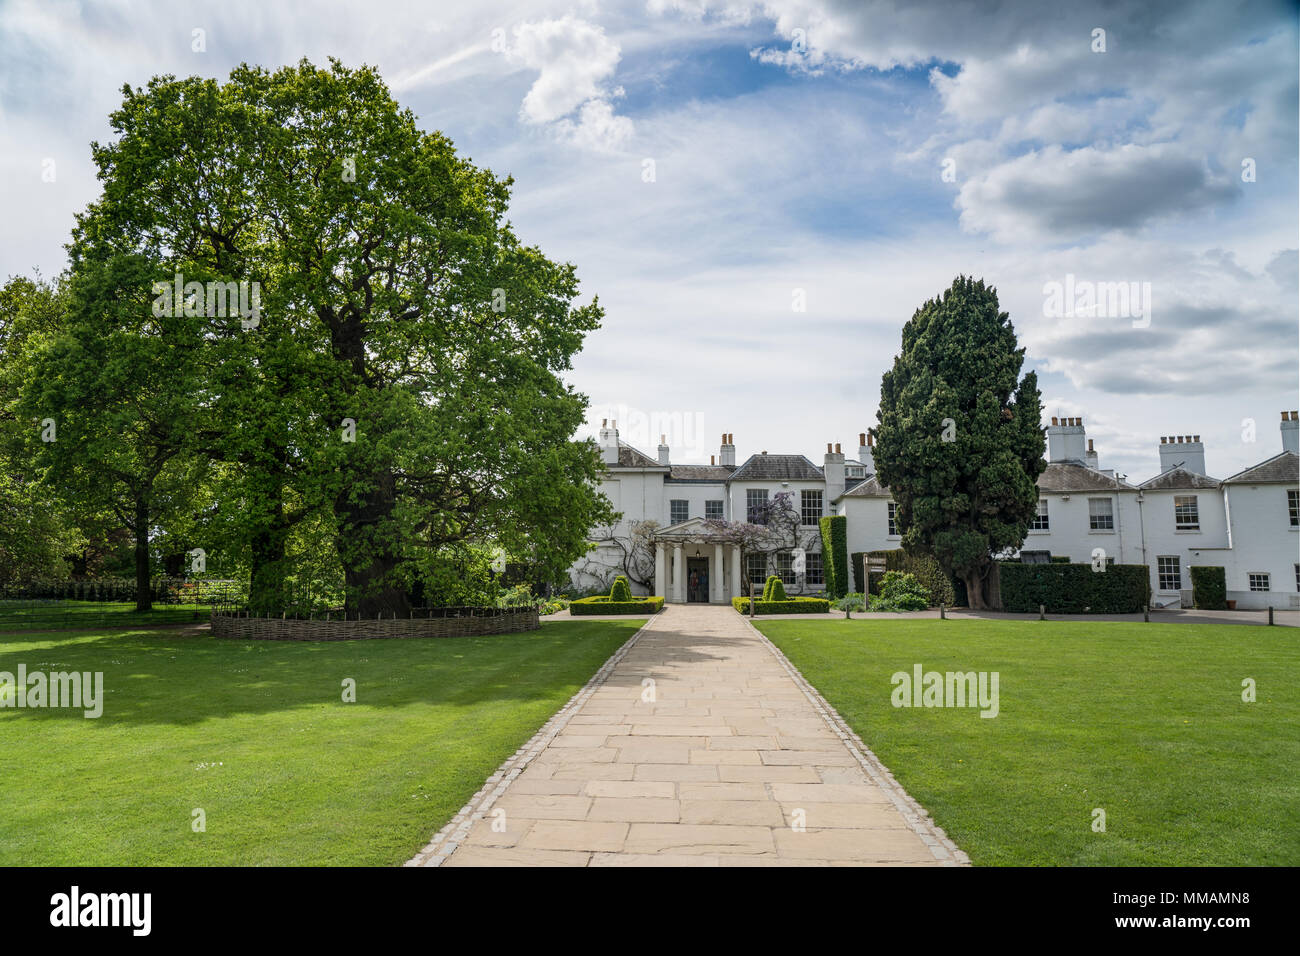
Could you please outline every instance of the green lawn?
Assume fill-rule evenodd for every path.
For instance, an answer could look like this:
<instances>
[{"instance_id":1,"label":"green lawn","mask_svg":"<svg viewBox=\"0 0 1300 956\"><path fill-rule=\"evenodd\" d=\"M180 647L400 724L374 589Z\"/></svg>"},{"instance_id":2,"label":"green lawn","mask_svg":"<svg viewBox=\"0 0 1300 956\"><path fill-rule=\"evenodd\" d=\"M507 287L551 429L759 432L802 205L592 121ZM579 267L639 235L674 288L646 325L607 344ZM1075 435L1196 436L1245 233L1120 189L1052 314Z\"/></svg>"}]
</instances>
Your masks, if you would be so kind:
<instances>
[{"instance_id":1,"label":"green lawn","mask_svg":"<svg viewBox=\"0 0 1300 956\"><path fill-rule=\"evenodd\" d=\"M757 624L839 711L901 783L978 865L1300 865L1300 632L1293 628L1215 625L992 621L761 621ZM1000 716L981 719L978 709L893 707L891 675L919 664L926 670L999 672ZM1257 703L1242 702L1244 678L1256 680ZM1092 832L1093 808L1106 811L1106 832Z\"/></svg>"},{"instance_id":2,"label":"green lawn","mask_svg":"<svg viewBox=\"0 0 1300 956\"><path fill-rule=\"evenodd\" d=\"M0 632L20 630L47 630L82 627L120 628L179 623L207 622L210 612L210 606L170 604L155 604L151 612L137 612L133 602L100 602L67 600L49 601L16 601L0 600Z\"/></svg>"},{"instance_id":3,"label":"green lawn","mask_svg":"<svg viewBox=\"0 0 1300 956\"><path fill-rule=\"evenodd\" d=\"M535 632L478 638L320 643L239 642L171 631L68 632L44 635L0 634L0 671L104 671L106 705L98 720L70 710L0 709L0 864L397 865L409 858L472 796L490 773L537 730L644 621L549 622ZM355 679L357 703L342 702L343 679ZM191 832L193 809L206 813L206 833Z\"/></svg>"}]
</instances>

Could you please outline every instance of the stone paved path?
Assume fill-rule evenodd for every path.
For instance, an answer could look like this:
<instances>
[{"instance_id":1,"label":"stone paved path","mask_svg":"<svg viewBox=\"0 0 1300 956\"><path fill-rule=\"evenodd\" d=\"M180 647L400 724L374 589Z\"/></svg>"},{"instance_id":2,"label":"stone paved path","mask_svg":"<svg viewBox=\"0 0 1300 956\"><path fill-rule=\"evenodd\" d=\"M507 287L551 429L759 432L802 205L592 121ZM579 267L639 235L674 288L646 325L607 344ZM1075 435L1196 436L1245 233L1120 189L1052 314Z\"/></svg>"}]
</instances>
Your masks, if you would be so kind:
<instances>
[{"instance_id":1,"label":"stone paved path","mask_svg":"<svg viewBox=\"0 0 1300 956\"><path fill-rule=\"evenodd\" d=\"M487 866L510 865L951 865L969 862L895 782L781 654L730 607L667 607L526 747L491 778L475 800L408 865Z\"/></svg>"}]
</instances>

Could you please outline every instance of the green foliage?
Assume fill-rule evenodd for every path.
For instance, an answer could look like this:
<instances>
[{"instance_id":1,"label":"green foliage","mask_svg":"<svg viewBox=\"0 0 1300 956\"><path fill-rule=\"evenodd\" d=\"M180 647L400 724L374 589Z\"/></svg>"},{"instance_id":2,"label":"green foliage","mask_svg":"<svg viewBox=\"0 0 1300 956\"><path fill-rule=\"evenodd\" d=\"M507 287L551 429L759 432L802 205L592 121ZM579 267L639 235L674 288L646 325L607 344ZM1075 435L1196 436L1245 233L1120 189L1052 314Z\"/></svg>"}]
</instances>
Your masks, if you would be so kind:
<instances>
[{"instance_id":1,"label":"green foliage","mask_svg":"<svg viewBox=\"0 0 1300 956\"><path fill-rule=\"evenodd\" d=\"M628 579L623 575L617 575L612 584L609 596L610 602L617 603L626 603L632 601L632 596Z\"/></svg>"},{"instance_id":2,"label":"green foliage","mask_svg":"<svg viewBox=\"0 0 1300 956\"><path fill-rule=\"evenodd\" d=\"M1227 610L1225 568L1215 566L1191 566L1189 570L1192 584L1194 606L1199 609Z\"/></svg>"},{"instance_id":3,"label":"green foliage","mask_svg":"<svg viewBox=\"0 0 1300 956\"><path fill-rule=\"evenodd\" d=\"M504 609L539 606L539 600L533 593L530 585L526 583L520 583L499 591L495 604L496 607Z\"/></svg>"},{"instance_id":4,"label":"green foliage","mask_svg":"<svg viewBox=\"0 0 1300 956\"><path fill-rule=\"evenodd\" d=\"M871 595L870 604L871 611L886 611L895 612L925 610L930 604L930 591L911 573L890 570L883 575L878 594Z\"/></svg>"},{"instance_id":5,"label":"green foliage","mask_svg":"<svg viewBox=\"0 0 1300 956\"><path fill-rule=\"evenodd\" d=\"M992 554L1021 545L1038 504L1037 476L1045 469L1040 395L1035 372L1019 378L1024 356L1006 312L1000 311L995 290L979 281L961 276L941 297L925 302L903 328L901 353L882 380L875 459L879 480L889 487L897 506L896 515L907 551L934 554L942 568L979 584L979 593L968 595L972 607L984 607L990 599L986 589Z\"/></svg>"},{"instance_id":6,"label":"green foliage","mask_svg":"<svg viewBox=\"0 0 1300 956\"><path fill-rule=\"evenodd\" d=\"M586 399L563 381L573 357L604 314L597 300L579 306L576 271L518 240L507 218L511 182L470 164L441 133L424 131L371 68L317 67L305 61L276 71L238 66L227 79L156 77L143 89L128 88L109 120L116 138L92 149L104 194L79 217L71 248L69 320L42 343L46 374L27 377L25 415L58 418L59 440L43 464L87 510L115 511L147 546L149 530L202 513L201 540L218 542L249 569L254 608L275 611L305 587L294 578L293 536L303 522L329 531L348 608L363 614L404 614L420 581L441 600L478 604L495 598L477 575L463 585L454 581L446 548L488 540L549 581L586 551L588 530L613 518L599 485L602 468L593 443L569 440L585 418ZM214 306L214 291L228 284L258 283L259 317ZM206 304L170 294L176 274L207 295Z\"/></svg>"},{"instance_id":7,"label":"green foliage","mask_svg":"<svg viewBox=\"0 0 1300 956\"><path fill-rule=\"evenodd\" d=\"M766 580L762 598L763 601L774 602L786 601L786 593L783 582L779 576L775 575L770 575Z\"/></svg>"},{"instance_id":8,"label":"green foliage","mask_svg":"<svg viewBox=\"0 0 1300 956\"><path fill-rule=\"evenodd\" d=\"M641 614L656 614L662 609L665 599L661 596L652 596L619 602L613 601L604 595L572 600L569 605L570 614L575 616L590 615Z\"/></svg>"},{"instance_id":9,"label":"green foliage","mask_svg":"<svg viewBox=\"0 0 1300 956\"><path fill-rule=\"evenodd\" d=\"M891 570L907 572L912 575L927 589L929 606L953 606L955 599L953 581L931 554L910 554L901 548L868 552L855 552L851 557L851 563L854 569L854 581L859 591L865 591L863 578L863 556L884 559L886 572ZM885 572L872 571L870 592L878 593L880 581Z\"/></svg>"},{"instance_id":10,"label":"green foliage","mask_svg":"<svg viewBox=\"0 0 1300 956\"><path fill-rule=\"evenodd\" d=\"M1092 570L1092 564L1024 564L1016 562L1000 562L1001 599L1005 610L1024 613L1037 612L1041 604L1051 613L1140 613L1150 600L1149 567L1145 565L1107 565L1104 572Z\"/></svg>"},{"instance_id":11,"label":"green foliage","mask_svg":"<svg viewBox=\"0 0 1300 956\"><path fill-rule=\"evenodd\" d=\"M848 611L863 610L866 605L864 594L859 592L850 592L843 597L833 602L832 606L837 610L842 611Z\"/></svg>"},{"instance_id":12,"label":"green foliage","mask_svg":"<svg viewBox=\"0 0 1300 956\"><path fill-rule=\"evenodd\" d=\"M781 601L772 601L760 600L755 603L755 615L801 614L810 613L827 613L831 604L826 598L800 597L788 597ZM750 607L750 597L733 597L732 602L733 608L739 612L748 615Z\"/></svg>"},{"instance_id":13,"label":"green foliage","mask_svg":"<svg viewBox=\"0 0 1300 956\"><path fill-rule=\"evenodd\" d=\"M826 595L832 599L840 597L849 591L849 576L847 550L847 520L845 515L823 516L819 521L819 527L822 545L823 565Z\"/></svg>"},{"instance_id":14,"label":"green foliage","mask_svg":"<svg viewBox=\"0 0 1300 956\"><path fill-rule=\"evenodd\" d=\"M491 566L496 553L493 549L462 543L425 555L414 569L417 576L413 589L418 603L427 606L496 606L501 590Z\"/></svg>"}]
</instances>

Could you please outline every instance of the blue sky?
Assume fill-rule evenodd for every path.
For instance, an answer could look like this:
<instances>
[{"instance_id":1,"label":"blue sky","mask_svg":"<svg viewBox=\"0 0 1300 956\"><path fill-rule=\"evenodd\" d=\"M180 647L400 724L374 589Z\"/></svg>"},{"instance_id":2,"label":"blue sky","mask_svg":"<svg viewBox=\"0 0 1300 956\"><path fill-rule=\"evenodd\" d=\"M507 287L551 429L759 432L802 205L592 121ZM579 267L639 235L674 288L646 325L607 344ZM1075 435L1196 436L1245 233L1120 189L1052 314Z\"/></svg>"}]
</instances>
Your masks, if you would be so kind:
<instances>
[{"instance_id":1,"label":"blue sky","mask_svg":"<svg viewBox=\"0 0 1300 956\"><path fill-rule=\"evenodd\" d=\"M138 86L159 72L224 77L240 60L273 67L305 57L377 65L400 102L477 162L516 179L511 218L523 239L576 264L585 295L599 295L608 317L576 362L571 378L593 401L592 418L623 417L624 436L645 447L659 442L650 418L666 420L675 460L707 461L723 431L734 432L740 457L763 450L821 456L828 441L856 447L856 435L874 423L880 376L893 360L904 321L962 272L994 283L1039 375L1049 415L1082 415L1106 466L1141 480L1156 471L1160 435L1202 434L1210 473L1221 478L1278 451L1277 411L1300 406L1297 288L1297 11L1291 3L1045 3L972 0L928 4L830 0L469 3L74 2L2 0L0 17L0 273L59 272L73 215L98 194L88 154L125 82ZM1048 316L1043 285L1070 275L1082 281L1151 283L1151 325L1137 329L1130 318ZM1256 442L1242 441L1243 419L1257 421ZM1245 159L1254 160L1255 182L1241 181ZM1106 51L1094 50L1096 28L1105 29Z\"/></svg>"}]
</instances>

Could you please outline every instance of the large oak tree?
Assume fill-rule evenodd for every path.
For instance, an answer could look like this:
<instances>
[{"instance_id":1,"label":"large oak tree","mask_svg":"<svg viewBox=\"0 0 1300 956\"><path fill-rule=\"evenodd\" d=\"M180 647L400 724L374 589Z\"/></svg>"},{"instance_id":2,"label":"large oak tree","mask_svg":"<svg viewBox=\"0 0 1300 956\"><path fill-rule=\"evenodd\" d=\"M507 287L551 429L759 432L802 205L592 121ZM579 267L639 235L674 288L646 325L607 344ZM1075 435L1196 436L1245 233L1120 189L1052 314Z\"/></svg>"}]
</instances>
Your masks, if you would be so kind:
<instances>
[{"instance_id":1,"label":"large oak tree","mask_svg":"<svg viewBox=\"0 0 1300 956\"><path fill-rule=\"evenodd\" d=\"M255 282L260 293L257 319L198 308L190 367L200 369L190 395L192 448L223 465L221 505L251 555L254 605L272 607L282 601L286 540L299 521L326 513L343 567L349 607L363 614L403 614L424 554L467 541L490 541L544 571L559 571L585 550L587 529L611 517L597 484L601 466L593 445L569 440L583 419L586 401L560 377L603 313L596 302L578 306L574 268L519 242L505 217L511 183L469 163L441 133L422 131L411 112L400 109L375 71L303 63L273 72L241 65L226 81L157 77L144 89L125 88L123 105L110 116L117 140L93 148L105 195L78 220L73 273L146 262L151 282ZM84 305L88 312L120 317L122 291L101 283L102 295Z\"/></svg>"}]
</instances>

